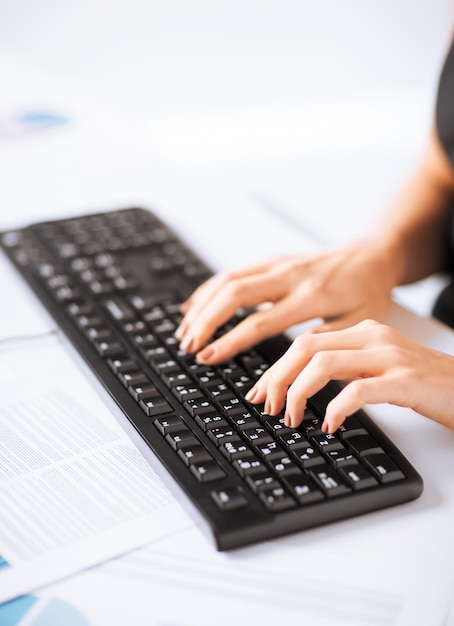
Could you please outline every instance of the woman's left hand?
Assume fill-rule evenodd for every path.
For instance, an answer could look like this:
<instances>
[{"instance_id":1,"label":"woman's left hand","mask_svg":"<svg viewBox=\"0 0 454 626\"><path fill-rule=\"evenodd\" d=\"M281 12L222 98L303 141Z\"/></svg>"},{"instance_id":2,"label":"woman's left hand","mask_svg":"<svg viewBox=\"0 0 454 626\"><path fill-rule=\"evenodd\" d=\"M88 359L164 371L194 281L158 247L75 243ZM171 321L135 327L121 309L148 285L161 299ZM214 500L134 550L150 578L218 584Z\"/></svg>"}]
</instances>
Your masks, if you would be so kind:
<instances>
[{"instance_id":1,"label":"woman's left hand","mask_svg":"<svg viewBox=\"0 0 454 626\"><path fill-rule=\"evenodd\" d=\"M410 408L427 417L454 429L454 357L420 345L389 327L371 320L367 320L344 330L322 333L305 333L296 338L286 353L264 373L247 395L247 400L253 403L265 403L265 412L275 416L286 404L285 415L286 426L296 427L301 423L307 400L331 380L341 380L347 383L327 407L323 427L324 432L334 433L347 417L368 403L387 403Z\"/></svg>"}]
</instances>

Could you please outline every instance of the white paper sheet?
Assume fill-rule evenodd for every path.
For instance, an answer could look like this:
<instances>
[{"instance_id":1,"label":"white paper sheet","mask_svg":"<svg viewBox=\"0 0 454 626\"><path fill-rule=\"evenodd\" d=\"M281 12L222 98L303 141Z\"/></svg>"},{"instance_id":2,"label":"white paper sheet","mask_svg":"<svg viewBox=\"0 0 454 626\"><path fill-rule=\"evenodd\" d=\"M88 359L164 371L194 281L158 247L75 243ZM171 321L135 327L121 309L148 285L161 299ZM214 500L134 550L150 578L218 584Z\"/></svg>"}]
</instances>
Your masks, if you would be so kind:
<instances>
[{"instance_id":1,"label":"white paper sheet","mask_svg":"<svg viewBox=\"0 0 454 626\"><path fill-rule=\"evenodd\" d=\"M190 530L153 544L45 590L39 599L49 602L58 601L77 608L91 626L134 624L138 626L202 626L259 623L264 625L294 623L301 626L390 626L396 623L397 616L402 607L402 595L397 591L384 591L367 584L367 580L357 585L342 581L337 570L337 582L313 570L309 560L300 551L281 550L283 545L262 544L259 549L249 549L225 553L216 553L197 530ZM324 568L338 570L346 565L334 558L330 567L327 553L320 555L325 560Z\"/></svg>"},{"instance_id":2,"label":"white paper sheet","mask_svg":"<svg viewBox=\"0 0 454 626\"><path fill-rule=\"evenodd\" d=\"M22 337L33 336L49 332L57 327L56 323L47 315L35 296L25 282L18 277L20 276L1 249L0 252L0 273L2 289L5 295L0 308L0 341Z\"/></svg>"},{"instance_id":3,"label":"white paper sheet","mask_svg":"<svg viewBox=\"0 0 454 626\"><path fill-rule=\"evenodd\" d=\"M192 524L111 415L105 405L78 369L55 336L41 339L2 344L0 348L0 389L2 401L0 415L0 554L9 565L0 568L0 602L32 590L181 529Z\"/></svg>"}]
</instances>

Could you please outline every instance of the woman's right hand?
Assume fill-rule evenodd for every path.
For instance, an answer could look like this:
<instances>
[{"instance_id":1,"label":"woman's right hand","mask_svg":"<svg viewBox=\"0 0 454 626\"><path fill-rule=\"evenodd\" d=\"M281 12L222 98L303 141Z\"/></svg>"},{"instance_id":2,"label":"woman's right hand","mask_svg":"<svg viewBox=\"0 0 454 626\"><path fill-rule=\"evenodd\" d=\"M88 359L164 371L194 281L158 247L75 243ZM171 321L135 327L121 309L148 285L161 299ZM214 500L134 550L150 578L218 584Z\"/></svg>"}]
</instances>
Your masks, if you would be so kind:
<instances>
[{"instance_id":1,"label":"woman's right hand","mask_svg":"<svg viewBox=\"0 0 454 626\"><path fill-rule=\"evenodd\" d=\"M296 324L317 318L321 321L315 332L331 331L348 327L366 318L383 320L387 312L392 289L398 282L399 269L396 254L391 248L372 242L349 247L300 256L270 260L257 265L228 273L215 275L199 287L182 306L184 316L176 334L183 350L196 354L199 362L209 364L221 362L265 339L287 329ZM264 305L219 338L209 343L217 329L226 322L242 307L254 307Z\"/></svg>"},{"instance_id":2,"label":"woman's right hand","mask_svg":"<svg viewBox=\"0 0 454 626\"><path fill-rule=\"evenodd\" d=\"M366 404L388 403L409 408L454 430L454 389L452 383L454 372L454 357L421 345L390 327L371 320L365 320L348 329L321 334L304 333L295 339L285 354L268 369L246 395L246 399L253 404L264 404L265 414L276 415L285 407L284 424L297 429L303 419L307 400L326 385L331 380L341 380L345 383L340 391L327 405L322 430L328 433L334 433L348 416L352 415Z\"/></svg>"}]
</instances>

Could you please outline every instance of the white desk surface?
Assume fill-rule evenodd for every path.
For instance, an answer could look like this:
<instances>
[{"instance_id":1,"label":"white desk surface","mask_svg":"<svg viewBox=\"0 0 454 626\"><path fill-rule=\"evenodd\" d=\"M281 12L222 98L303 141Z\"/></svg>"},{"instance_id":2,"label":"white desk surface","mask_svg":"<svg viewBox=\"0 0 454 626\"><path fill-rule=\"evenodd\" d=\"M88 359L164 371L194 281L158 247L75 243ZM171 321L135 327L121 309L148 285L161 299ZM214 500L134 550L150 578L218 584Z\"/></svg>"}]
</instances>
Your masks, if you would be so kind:
<instances>
[{"instance_id":1,"label":"white desk surface","mask_svg":"<svg viewBox=\"0 0 454 626\"><path fill-rule=\"evenodd\" d=\"M314 243L274 215L264 212L260 205L225 183L220 176L204 176L203 172L174 166L159 157L149 139L140 127L108 113L102 105L69 89L63 92L44 77L35 75L20 86L8 104L0 108L0 119L8 121L22 106L51 106L69 117L69 123L61 128L0 138L0 229L11 228L28 222L91 211L141 204L153 208L208 260L215 269L228 268L275 254L313 249ZM381 405L369 408L371 414L423 476L426 488L418 500L408 504L247 549L228 558L230 563L269 565L283 554L290 570L297 571L317 557L332 558L337 565L329 572L328 581L358 585L366 578L368 587L398 593L405 601L395 624L439 626L444 623L452 576L450 568L454 555L452 524L454 517L454 433L407 410ZM431 346L454 354L454 333L433 320L421 318L393 304L388 321L404 332ZM19 324L25 332L42 332L44 322L32 299L27 299L27 315ZM18 333L20 328L11 324L15 311L2 304L0 320L4 335ZM18 282L9 273L2 281L18 307L24 296ZM102 624L102 607L98 606L93 624ZM62 596L66 593L63 583L54 590ZM0 68L0 75L9 72L6 65ZM29 90L34 81L39 90ZM151 623L145 617L139 626Z\"/></svg>"}]
</instances>

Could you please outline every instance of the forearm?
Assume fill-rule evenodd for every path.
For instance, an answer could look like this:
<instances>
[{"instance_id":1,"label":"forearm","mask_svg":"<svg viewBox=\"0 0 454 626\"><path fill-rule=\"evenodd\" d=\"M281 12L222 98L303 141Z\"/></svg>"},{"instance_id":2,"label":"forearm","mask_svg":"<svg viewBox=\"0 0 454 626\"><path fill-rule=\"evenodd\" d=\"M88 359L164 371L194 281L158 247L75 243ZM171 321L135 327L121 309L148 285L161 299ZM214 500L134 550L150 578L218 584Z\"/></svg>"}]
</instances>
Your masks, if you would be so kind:
<instances>
[{"instance_id":1,"label":"forearm","mask_svg":"<svg viewBox=\"0 0 454 626\"><path fill-rule=\"evenodd\" d=\"M451 208L454 202L454 173L434 133L431 136L426 155L414 175L397 196L389 208L373 239L373 245L389 256L390 270L393 274L393 280L396 285L414 282L432 273L446 268L447 239L451 215Z\"/></svg>"}]
</instances>

